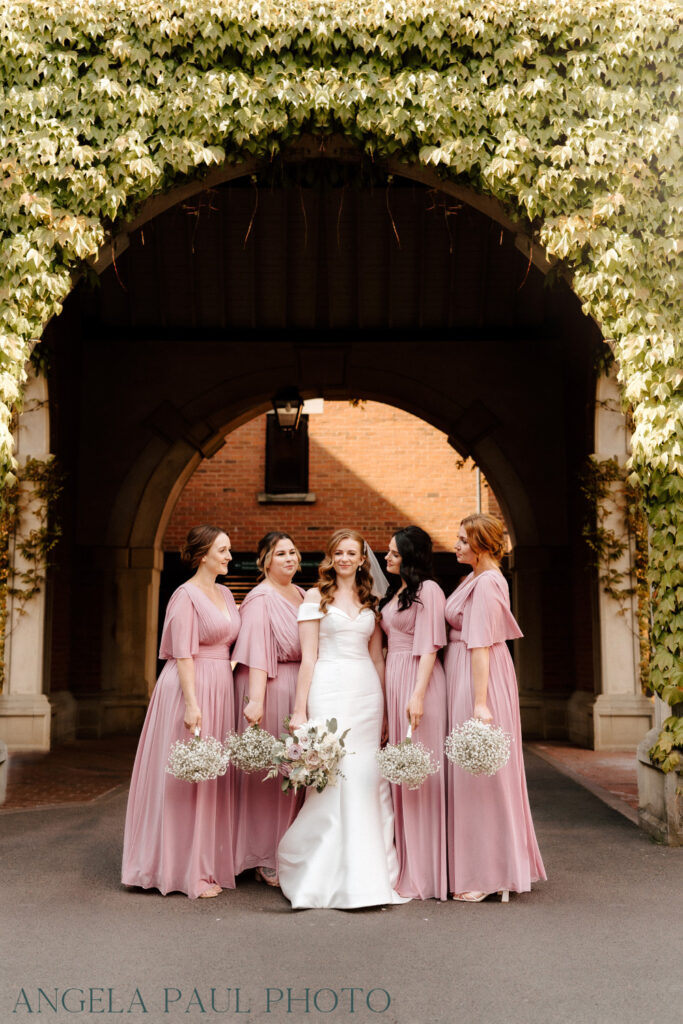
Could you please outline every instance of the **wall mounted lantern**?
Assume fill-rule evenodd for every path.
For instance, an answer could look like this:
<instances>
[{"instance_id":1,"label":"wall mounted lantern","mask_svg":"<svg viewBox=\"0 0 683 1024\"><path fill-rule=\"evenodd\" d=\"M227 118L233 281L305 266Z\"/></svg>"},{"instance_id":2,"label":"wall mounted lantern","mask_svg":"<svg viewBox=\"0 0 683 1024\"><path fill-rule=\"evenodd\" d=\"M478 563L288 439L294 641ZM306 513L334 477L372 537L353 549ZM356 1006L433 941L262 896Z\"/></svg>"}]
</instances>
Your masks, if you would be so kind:
<instances>
[{"instance_id":1,"label":"wall mounted lantern","mask_svg":"<svg viewBox=\"0 0 683 1024\"><path fill-rule=\"evenodd\" d=\"M304 402L296 387L287 387L279 390L272 398L272 403L279 427L286 433L292 434L298 429Z\"/></svg>"}]
</instances>

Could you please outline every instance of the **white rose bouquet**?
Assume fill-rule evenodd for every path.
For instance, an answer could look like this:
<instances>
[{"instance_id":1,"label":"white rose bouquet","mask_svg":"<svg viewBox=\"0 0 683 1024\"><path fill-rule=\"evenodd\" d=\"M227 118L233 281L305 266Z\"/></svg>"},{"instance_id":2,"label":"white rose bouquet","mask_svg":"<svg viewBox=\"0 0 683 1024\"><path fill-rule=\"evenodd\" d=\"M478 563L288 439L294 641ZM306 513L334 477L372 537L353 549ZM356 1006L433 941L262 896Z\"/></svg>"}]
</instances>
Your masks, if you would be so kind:
<instances>
[{"instance_id":1,"label":"white rose bouquet","mask_svg":"<svg viewBox=\"0 0 683 1024\"><path fill-rule=\"evenodd\" d=\"M429 776L439 771L440 766L435 759L434 754L421 743L412 741L412 730L409 725L406 738L397 744L388 744L383 748L377 750L376 757L381 775L390 782L397 785L404 785L411 790L417 790Z\"/></svg>"},{"instance_id":2,"label":"white rose bouquet","mask_svg":"<svg viewBox=\"0 0 683 1024\"><path fill-rule=\"evenodd\" d=\"M278 742L276 738L257 724L251 724L241 735L235 732L229 732L225 739L225 748L229 753L231 763L241 770L250 773L270 768L273 762L274 749Z\"/></svg>"},{"instance_id":3,"label":"white rose bouquet","mask_svg":"<svg viewBox=\"0 0 683 1024\"><path fill-rule=\"evenodd\" d=\"M344 777L338 765L346 754L345 739L349 730L339 734L337 720L333 718L324 723L316 720L310 720L275 742L271 767L266 779L282 775L281 787L283 792L313 786L321 793L328 785L335 786L339 776Z\"/></svg>"},{"instance_id":4,"label":"white rose bouquet","mask_svg":"<svg viewBox=\"0 0 683 1024\"><path fill-rule=\"evenodd\" d=\"M230 754L215 737L200 738L200 730L197 728L193 737L188 740L177 740L170 748L166 772L181 780L193 783L212 780L225 774L230 762Z\"/></svg>"},{"instance_id":5,"label":"white rose bouquet","mask_svg":"<svg viewBox=\"0 0 683 1024\"><path fill-rule=\"evenodd\" d=\"M511 735L501 728L484 723L479 719L471 718L451 731L445 742L445 753L449 760L470 774L493 776L507 764L510 756Z\"/></svg>"}]
</instances>

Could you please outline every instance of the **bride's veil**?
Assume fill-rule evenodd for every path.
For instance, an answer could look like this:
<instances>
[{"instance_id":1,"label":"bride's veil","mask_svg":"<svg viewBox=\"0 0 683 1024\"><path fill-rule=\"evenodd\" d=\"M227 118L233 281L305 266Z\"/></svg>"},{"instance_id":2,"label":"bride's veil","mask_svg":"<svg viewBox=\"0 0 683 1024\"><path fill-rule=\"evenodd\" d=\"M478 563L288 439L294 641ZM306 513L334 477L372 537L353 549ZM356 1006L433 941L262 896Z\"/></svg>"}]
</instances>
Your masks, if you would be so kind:
<instances>
[{"instance_id":1,"label":"bride's veil","mask_svg":"<svg viewBox=\"0 0 683 1024\"><path fill-rule=\"evenodd\" d=\"M369 563L370 572L373 580L372 594L381 599L385 594L389 586L389 582L383 572L378 560L367 541L364 542L365 554Z\"/></svg>"}]
</instances>

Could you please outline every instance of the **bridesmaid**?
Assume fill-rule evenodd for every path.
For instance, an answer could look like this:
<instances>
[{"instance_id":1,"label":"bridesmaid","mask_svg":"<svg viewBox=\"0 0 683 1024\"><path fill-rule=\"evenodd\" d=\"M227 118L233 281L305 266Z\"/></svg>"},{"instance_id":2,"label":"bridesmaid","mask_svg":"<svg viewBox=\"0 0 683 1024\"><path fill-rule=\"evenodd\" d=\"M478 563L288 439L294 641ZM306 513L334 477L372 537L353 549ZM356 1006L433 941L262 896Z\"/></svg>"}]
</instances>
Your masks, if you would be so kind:
<instances>
[{"instance_id":1,"label":"bridesmaid","mask_svg":"<svg viewBox=\"0 0 683 1024\"><path fill-rule=\"evenodd\" d=\"M445 596L431 576L432 544L430 536L418 526L408 526L398 531L391 540L386 557L386 566L391 578L387 592L380 603L382 627L387 636L386 684L389 742L393 744L405 739L408 723L412 726L414 738L432 751L440 766L440 772L429 777L419 789L412 791L400 786L392 786L399 871L396 889L404 897L448 899L446 846L444 746L447 716L444 672L436 653L447 642L444 612Z\"/></svg>"},{"instance_id":2,"label":"bridesmaid","mask_svg":"<svg viewBox=\"0 0 683 1024\"><path fill-rule=\"evenodd\" d=\"M229 650L239 631L239 613L229 588L216 583L217 576L226 574L231 559L229 538L222 529L205 525L190 529L182 557L196 572L174 592L168 604L161 641L160 658L167 660L152 695L137 750L129 794L125 826L122 875L123 884L157 889L163 894L177 890L192 898L217 897L222 887L235 888L232 842L233 820L233 777L230 771L225 776L195 784L176 779L165 771L171 745L178 739L186 739L199 726L204 737L212 736L222 741L234 720L233 685Z\"/></svg>"},{"instance_id":3,"label":"bridesmaid","mask_svg":"<svg viewBox=\"0 0 683 1024\"><path fill-rule=\"evenodd\" d=\"M474 568L448 599L445 612L450 628L445 664L449 707L449 729L473 717L503 727L512 737L510 761L496 776L474 776L449 763L449 803L448 814L449 884L455 900L480 903L488 894L529 891L532 882L546 878L531 819L523 762L518 689L513 664L505 641L523 636L510 611L508 586L498 566L504 550L502 524L489 514L473 514L462 520L455 549L457 560Z\"/></svg>"},{"instance_id":4,"label":"bridesmaid","mask_svg":"<svg viewBox=\"0 0 683 1024\"><path fill-rule=\"evenodd\" d=\"M248 724L257 723L277 737L283 730L283 719L292 712L301 655L297 614L305 592L291 581L301 564L300 553L286 532L269 532L258 544L257 563L264 580L247 595L240 608L242 627L232 658L240 664L235 677L237 730L241 732ZM237 773L237 813L235 835L235 874L254 867L257 878L269 885L277 886L276 852L281 838L296 816L304 798L305 792L282 794L278 778L263 782L262 773Z\"/></svg>"}]
</instances>

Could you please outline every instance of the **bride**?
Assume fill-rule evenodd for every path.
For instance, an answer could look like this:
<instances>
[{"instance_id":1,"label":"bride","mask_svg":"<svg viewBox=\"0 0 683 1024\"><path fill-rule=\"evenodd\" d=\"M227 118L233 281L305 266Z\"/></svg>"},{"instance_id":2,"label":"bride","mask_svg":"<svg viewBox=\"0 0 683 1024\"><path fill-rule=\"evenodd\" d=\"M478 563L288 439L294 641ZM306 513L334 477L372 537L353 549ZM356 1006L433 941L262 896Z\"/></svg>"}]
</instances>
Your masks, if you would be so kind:
<instances>
[{"instance_id":1,"label":"bride","mask_svg":"<svg viewBox=\"0 0 683 1024\"><path fill-rule=\"evenodd\" d=\"M290 727L296 727L311 719L337 718L339 731L350 730L346 739L347 756L342 763L344 778L320 792L308 789L303 808L280 842L278 856L280 886L294 908L348 908L408 902L393 890L399 872L393 836L393 815L389 785L380 776L374 755L386 730L382 641L376 613L377 602L363 538L355 531L339 530L332 536L320 567L318 588L308 592L298 612L302 657Z\"/></svg>"}]
</instances>

